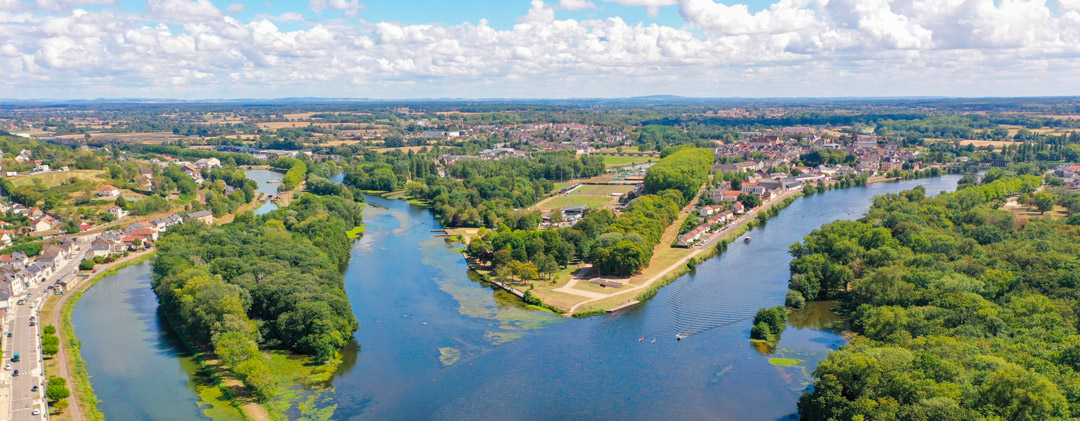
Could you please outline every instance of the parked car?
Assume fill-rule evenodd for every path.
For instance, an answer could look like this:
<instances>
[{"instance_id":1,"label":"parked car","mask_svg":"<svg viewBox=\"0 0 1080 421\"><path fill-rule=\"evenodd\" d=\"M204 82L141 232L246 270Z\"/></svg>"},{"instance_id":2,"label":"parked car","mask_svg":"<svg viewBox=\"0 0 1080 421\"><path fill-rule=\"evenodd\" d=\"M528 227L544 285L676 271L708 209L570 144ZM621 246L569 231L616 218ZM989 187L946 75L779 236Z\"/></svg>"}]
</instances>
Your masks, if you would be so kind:
<instances>
[{"instance_id":1,"label":"parked car","mask_svg":"<svg viewBox=\"0 0 1080 421\"><path fill-rule=\"evenodd\" d=\"M32 412L32 415L40 415L41 411L40 408L34 408Z\"/></svg>"},{"instance_id":2,"label":"parked car","mask_svg":"<svg viewBox=\"0 0 1080 421\"><path fill-rule=\"evenodd\" d=\"M10 363L6 363L4 367L5 370L11 370L11 365Z\"/></svg>"},{"instance_id":3,"label":"parked car","mask_svg":"<svg viewBox=\"0 0 1080 421\"><path fill-rule=\"evenodd\" d=\"M19 369L18 371L17 369L13 371L13 377L19 376Z\"/></svg>"},{"instance_id":4,"label":"parked car","mask_svg":"<svg viewBox=\"0 0 1080 421\"><path fill-rule=\"evenodd\" d=\"M32 386L31 392L38 392L39 390L39 386L37 385L33 385L35 386Z\"/></svg>"}]
</instances>

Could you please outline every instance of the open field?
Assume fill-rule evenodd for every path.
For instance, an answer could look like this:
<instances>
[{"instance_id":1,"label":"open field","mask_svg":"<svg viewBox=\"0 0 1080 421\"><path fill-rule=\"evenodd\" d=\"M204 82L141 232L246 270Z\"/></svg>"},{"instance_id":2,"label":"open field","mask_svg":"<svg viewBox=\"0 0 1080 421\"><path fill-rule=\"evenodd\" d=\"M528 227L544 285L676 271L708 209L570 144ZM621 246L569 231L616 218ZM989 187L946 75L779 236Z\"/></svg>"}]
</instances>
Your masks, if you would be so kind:
<instances>
[{"instance_id":1,"label":"open field","mask_svg":"<svg viewBox=\"0 0 1080 421\"><path fill-rule=\"evenodd\" d=\"M604 161L606 167L611 168L622 167L658 161L658 157L623 156L617 156L601 155Z\"/></svg>"},{"instance_id":2,"label":"open field","mask_svg":"<svg viewBox=\"0 0 1080 421\"><path fill-rule=\"evenodd\" d=\"M1022 223L1028 220L1038 218L1049 218L1056 219L1068 216L1068 210L1061 206L1055 205L1053 209L1044 214L1033 208L1019 205L1011 201L1001 207L1002 210L1006 210L1013 213L1017 220Z\"/></svg>"},{"instance_id":3,"label":"open field","mask_svg":"<svg viewBox=\"0 0 1080 421\"><path fill-rule=\"evenodd\" d=\"M615 201L613 197L592 196L585 196L571 195L569 196L560 196L553 199L542 205L538 203L537 206L542 211L549 211L575 205L585 205L591 209L596 209L601 208Z\"/></svg>"},{"instance_id":4,"label":"open field","mask_svg":"<svg viewBox=\"0 0 1080 421\"><path fill-rule=\"evenodd\" d=\"M106 181L99 175L106 174L106 170L72 170L65 172L54 172L25 176L19 176L10 178L13 184L17 187L33 184L35 180L40 180L43 185L47 187L53 187L57 186L73 177L80 179L87 180L94 183L103 183Z\"/></svg>"},{"instance_id":5,"label":"open field","mask_svg":"<svg viewBox=\"0 0 1080 421\"><path fill-rule=\"evenodd\" d=\"M287 122L269 122L257 123L258 127L265 130L268 129L293 128L298 128L311 126L326 127L341 126L344 123L313 123L305 121L289 121Z\"/></svg>"},{"instance_id":6,"label":"open field","mask_svg":"<svg viewBox=\"0 0 1080 421\"><path fill-rule=\"evenodd\" d=\"M1009 141L980 140L961 140L960 143L962 145L973 145L977 147L989 146L993 146L996 148L1000 148L1008 145L1017 144L1017 142Z\"/></svg>"},{"instance_id":7,"label":"open field","mask_svg":"<svg viewBox=\"0 0 1080 421\"><path fill-rule=\"evenodd\" d=\"M570 196L609 196L614 193L627 193L633 190L636 187L632 185L582 185L582 186L574 190L570 193Z\"/></svg>"},{"instance_id":8,"label":"open field","mask_svg":"<svg viewBox=\"0 0 1080 421\"><path fill-rule=\"evenodd\" d=\"M94 133L90 135L92 140L98 140L137 143L159 143L181 139L186 136L177 135L170 132L136 132L134 133ZM65 138L76 138L81 139L85 136L81 134L73 134L69 135L62 135L56 137Z\"/></svg>"}]
</instances>

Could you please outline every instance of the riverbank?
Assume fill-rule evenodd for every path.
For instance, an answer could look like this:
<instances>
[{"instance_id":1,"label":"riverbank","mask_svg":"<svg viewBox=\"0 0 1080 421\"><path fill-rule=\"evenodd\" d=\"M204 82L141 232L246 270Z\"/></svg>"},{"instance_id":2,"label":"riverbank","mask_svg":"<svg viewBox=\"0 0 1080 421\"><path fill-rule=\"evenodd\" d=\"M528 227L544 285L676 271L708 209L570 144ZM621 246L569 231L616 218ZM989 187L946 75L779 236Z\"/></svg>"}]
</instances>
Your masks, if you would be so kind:
<instances>
[{"instance_id":1,"label":"riverbank","mask_svg":"<svg viewBox=\"0 0 1080 421\"><path fill-rule=\"evenodd\" d=\"M89 380L85 362L80 353L81 343L75 335L71 319L72 310L85 291L103 279L114 274L120 269L143 262L153 256L153 249L135 253L109 264L99 265L101 273L80 284L73 290L61 295L51 295L59 298L47 300L40 312L41 320L46 320L57 329L56 335L60 338L58 355L45 361L45 372L67 379L72 395L68 409L51 419L58 420L103 420L104 416L97 408L98 399Z\"/></svg>"},{"instance_id":2,"label":"riverbank","mask_svg":"<svg viewBox=\"0 0 1080 421\"><path fill-rule=\"evenodd\" d=\"M600 298L595 298L582 301L567 309L567 315L579 317L602 314L610 310L625 308L627 303L644 301L655 295L658 290L694 268L699 262L717 255L728 244L758 224L759 215L767 215L766 219L776 215L801 195L801 191L789 191L771 200L767 203L749 212L732 225L716 233L701 245L689 248L679 248L666 244L660 244L658 248L670 249L668 253L675 253L678 259L656 272L651 266L638 275L631 277L627 284L627 288ZM631 299L632 293L640 293Z\"/></svg>"}]
</instances>

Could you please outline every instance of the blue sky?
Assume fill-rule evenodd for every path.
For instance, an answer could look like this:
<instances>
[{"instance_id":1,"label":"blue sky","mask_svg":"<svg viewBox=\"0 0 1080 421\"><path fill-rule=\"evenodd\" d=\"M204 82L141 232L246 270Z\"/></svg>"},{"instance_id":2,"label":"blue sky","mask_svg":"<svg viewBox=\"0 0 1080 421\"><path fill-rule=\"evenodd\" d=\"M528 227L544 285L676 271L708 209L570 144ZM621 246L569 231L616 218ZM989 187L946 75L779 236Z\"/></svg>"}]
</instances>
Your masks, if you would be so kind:
<instances>
[{"instance_id":1,"label":"blue sky","mask_svg":"<svg viewBox=\"0 0 1080 421\"><path fill-rule=\"evenodd\" d=\"M661 94L725 97L872 96L946 95L966 96L1073 95L1080 93L1080 0L967 0L961 3L935 0L573 0L458 1L326 0L0 0L0 90L5 98L81 98L114 97L211 98L313 96L371 98L406 98L617 97Z\"/></svg>"}]
</instances>

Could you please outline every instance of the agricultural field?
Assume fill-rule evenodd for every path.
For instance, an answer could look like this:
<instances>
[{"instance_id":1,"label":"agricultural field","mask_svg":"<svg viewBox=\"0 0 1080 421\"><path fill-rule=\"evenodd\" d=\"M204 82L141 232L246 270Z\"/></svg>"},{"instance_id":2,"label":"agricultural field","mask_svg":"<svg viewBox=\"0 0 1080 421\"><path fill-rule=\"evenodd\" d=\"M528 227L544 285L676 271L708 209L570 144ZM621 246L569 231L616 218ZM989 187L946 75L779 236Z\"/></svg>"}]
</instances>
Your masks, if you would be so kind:
<instances>
[{"instance_id":1,"label":"agricultural field","mask_svg":"<svg viewBox=\"0 0 1080 421\"><path fill-rule=\"evenodd\" d=\"M18 187L34 184L35 180L39 180L44 187L53 188L59 186L72 178L88 181L91 184L104 183L105 179L99 176L108 173L104 170L72 170L65 172L54 172L25 176L19 176L10 178L13 184Z\"/></svg>"}]
</instances>

